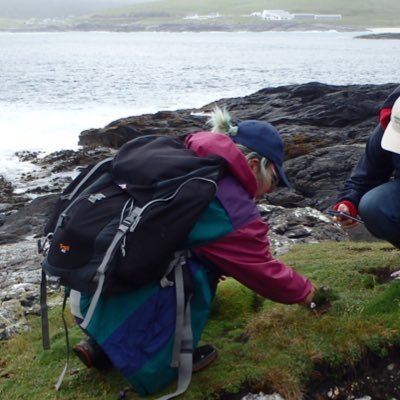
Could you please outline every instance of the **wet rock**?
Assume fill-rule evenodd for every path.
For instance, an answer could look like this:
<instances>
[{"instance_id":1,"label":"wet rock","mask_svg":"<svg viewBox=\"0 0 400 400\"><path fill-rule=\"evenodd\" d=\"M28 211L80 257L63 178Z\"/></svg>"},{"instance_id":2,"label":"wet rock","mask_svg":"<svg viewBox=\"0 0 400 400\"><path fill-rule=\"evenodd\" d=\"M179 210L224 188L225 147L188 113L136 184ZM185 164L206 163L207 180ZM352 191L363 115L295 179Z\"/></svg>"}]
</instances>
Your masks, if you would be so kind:
<instances>
[{"instance_id":1,"label":"wet rock","mask_svg":"<svg viewBox=\"0 0 400 400\"><path fill-rule=\"evenodd\" d=\"M42 257L37 251L37 244L35 239L21 240L16 243L6 244L0 246L0 340L10 337L14 334L30 329L25 316L29 314L39 314L39 299L41 275L41 268L40 264ZM60 303L60 298L51 299L51 306ZM54 293L54 290L50 290L49 293Z\"/></svg>"},{"instance_id":2,"label":"wet rock","mask_svg":"<svg viewBox=\"0 0 400 400\"><path fill-rule=\"evenodd\" d=\"M117 148L130 139L145 134L160 134L183 135L197 130L206 129L207 114L217 105L228 108L235 120L248 119L257 119L271 122L278 128L285 140L287 157L289 159L299 155L309 154L316 149L339 144L348 144L364 141L378 121L378 111L380 104L398 84L372 85L358 85L338 86L312 82L304 85L291 85L264 89L245 97L218 100L198 109L189 109L174 111L164 111L157 113L119 119L100 129L92 129L84 131L80 134L79 144L92 147L99 146Z\"/></svg>"},{"instance_id":3,"label":"wet rock","mask_svg":"<svg viewBox=\"0 0 400 400\"><path fill-rule=\"evenodd\" d=\"M294 203L298 206L310 206L322 211L327 209L335 203L340 189L364 150L364 145L357 144L331 146L313 151L309 154L289 160L285 163L285 169L288 175L298 197ZM284 200L283 204L287 203L290 201Z\"/></svg>"},{"instance_id":4,"label":"wet rock","mask_svg":"<svg viewBox=\"0 0 400 400\"><path fill-rule=\"evenodd\" d=\"M163 111L152 114L147 114L138 116L119 119L100 129L92 129L81 132L79 140L80 145L91 147L103 146L117 149L130 140L143 135L164 135L183 136L192 132L204 129L206 119L205 115L192 113L194 110L173 111Z\"/></svg>"},{"instance_id":5,"label":"wet rock","mask_svg":"<svg viewBox=\"0 0 400 400\"><path fill-rule=\"evenodd\" d=\"M317 243L324 240L331 240L342 241L349 240L348 234L337 224L335 223L326 215L317 210L310 207L298 208L286 208L264 203L258 204L262 217L268 222L270 228L269 233L269 237L273 251L277 254L282 254L295 244L304 243Z\"/></svg>"},{"instance_id":6,"label":"wet rock","mask_svg":"<svg viewBox=\"0 0 400 400\"><path fill-rule=\"evenodd\" d=\"M24 206L29 199L25 194L19 194L15 193L15 189L12 183L2 176L0 174L0 226L4 220L4 215L13 210L19 209Z\"/></svg>"},{"instance_id":7,"label":"wet rock","mask_svg":"<svg viewBox=\"0 0 400 400\"><path fill-rule=\"evenodd\" d=\"M24 309L20 303L16 300L7 300L9 301L0 302L0 340L6 339L18 333L20 333L29 329L24 313Z\"/></svg>"},{"instance_id":8,"label":"wet rock","mask_svg":"<svg viewBox=\"0 0 400 400\"><path fill-rule=\"evenodd\" d=\"M63 150L52 153L44 157L31 159L32 163L42 167L42 168L51 173L56 173L70 171L80 167L85 167L90 164L111 156L116 152L108 147L101 147L97 146L96 148L83 148L76 151L72 150Z\"/></svg>"},{"instance_id":9,"label":"wet rock","mask_svg":"<svg viewBox=\"0 0 400 400\"><path fill-rule=\"evenodd\" d=\"M13 243L20 241L29 236L42 236L45 223L46 223L51 213L58 196L57 194L52 194L50 195L42 196L38 197L27 204L18 211L11 214L4 218L3 223L0 227L0 244Z\"/></svg>"}]
</instances>

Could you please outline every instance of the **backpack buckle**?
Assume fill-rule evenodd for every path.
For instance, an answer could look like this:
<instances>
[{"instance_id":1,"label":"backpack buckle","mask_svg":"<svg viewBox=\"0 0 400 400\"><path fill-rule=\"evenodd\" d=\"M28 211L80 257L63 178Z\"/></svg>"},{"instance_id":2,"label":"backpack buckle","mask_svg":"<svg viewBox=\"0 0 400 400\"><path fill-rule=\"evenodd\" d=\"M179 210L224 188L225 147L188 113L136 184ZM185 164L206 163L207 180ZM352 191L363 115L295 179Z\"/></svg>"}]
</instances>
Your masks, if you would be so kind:
<instances>
[{"instance_id":1,"label":"backpack buckle","mask_svg":"<svg viewBox=\"0 0 400 400\"><path fill-rule=\"evenodd\" d=\"M160 280L160 286L163 288L170 287L174 286L174 282L170 280L165 276Z\"/></svg>"},{"instance_id":2,"label":"backpack buckle","mask_svg":"<svg viewBox=\"0 0 400 400\"><path fill-rule=\"evenodd\" d=\"M37 245L38 253L41 254L46 255L48 250L49 250L51 240L53 236L53 233L49 233L44 239L45 240L39 239L38 238Z\"/></svg>"},{"instance_id":3,"label":"backpack buckle","mask_svg":"<svg viewBox=\"0 0 400 400\"><path fill-rule=\"evenodd\" d=\"M56 276L47 276L48 287L51 289L55 291L59 291L61 287L61 278Z\"/></svg>"}]
</instances>

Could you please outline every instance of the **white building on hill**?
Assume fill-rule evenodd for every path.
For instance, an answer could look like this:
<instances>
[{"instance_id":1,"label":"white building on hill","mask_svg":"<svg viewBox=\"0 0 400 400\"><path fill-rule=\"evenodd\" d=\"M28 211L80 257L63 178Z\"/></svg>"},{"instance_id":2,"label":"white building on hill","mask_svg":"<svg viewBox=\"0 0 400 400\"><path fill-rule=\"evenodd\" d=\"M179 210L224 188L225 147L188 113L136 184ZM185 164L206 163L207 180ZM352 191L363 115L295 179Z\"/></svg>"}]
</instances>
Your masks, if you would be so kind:
<instances>
[{"instance_id":1,"label":"white building on hill","mask_svg":"<svg viewBox=\"0 0 400 400\"><path fill-rule=\"evenodd\" d=\"M291 14L287 11L283 10L263 10L261 14L261 18L265 20L289 20L293 18Z\"/></svg>"}]
</instances>

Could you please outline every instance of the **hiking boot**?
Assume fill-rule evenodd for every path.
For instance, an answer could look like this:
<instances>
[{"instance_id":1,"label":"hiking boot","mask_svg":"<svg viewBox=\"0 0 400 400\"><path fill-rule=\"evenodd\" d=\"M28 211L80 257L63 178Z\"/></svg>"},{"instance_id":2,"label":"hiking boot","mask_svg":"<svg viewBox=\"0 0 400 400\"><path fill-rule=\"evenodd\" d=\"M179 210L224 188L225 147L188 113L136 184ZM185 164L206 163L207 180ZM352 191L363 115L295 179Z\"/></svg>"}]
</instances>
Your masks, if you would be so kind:
<instances>
[{"instance_id":1,"label":"hiking boot","mask_svg":"<svg viewBox=\"0 0 400 400\"><path fill-rule=\"evenodd\" d=\"M193 353L193 363L192 372L195 373L202 370L210 365L218 356L218 352L216 348L211 345L207 344L196 348Z\"/></svg>"},{"instance_id":2,"label":"hiking boot","mask_svg":"<svg viewBox=\"0 0 400 400\"><path fill-rule=\"evenodd\" d=\"M94 340L90 338L86 338L79 343L73 347L73 351L84 364L89 368L95 368L99 370L103 370L108 369L112 365L111 361L106 354L101 348Z\"/></svg>"}]
</instances>

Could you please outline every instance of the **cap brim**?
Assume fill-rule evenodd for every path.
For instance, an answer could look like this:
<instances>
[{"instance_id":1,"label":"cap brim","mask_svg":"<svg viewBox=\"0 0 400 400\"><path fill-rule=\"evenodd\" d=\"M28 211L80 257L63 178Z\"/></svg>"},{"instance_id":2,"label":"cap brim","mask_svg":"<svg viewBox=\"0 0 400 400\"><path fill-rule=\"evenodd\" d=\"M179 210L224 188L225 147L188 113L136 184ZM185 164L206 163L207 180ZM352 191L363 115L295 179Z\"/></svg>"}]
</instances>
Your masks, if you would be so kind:
<instances>
[{"instance_id":1,"label":"cap brim","mask_svg":"<svg viewBox=\"0 0 400 400\"><path fill-rule=\"evenodd\" d=\"M280 186L291 188L292 188L291 184L290 184L288 179L282 167L276 164L275 163L275 168L280 178L279 185Z\"/></svg>"},{"instance_id":2,"label":"cap brim","mask_svg":"<svg viewBox=\"0 0 400 400\"><path fill-rule=\"evenodd\" d=\"M384 132L381 143L381 147L385 150L400 154L400 132L394 129L392 123L390 122Z\"/></svg>"}]
</instances>

